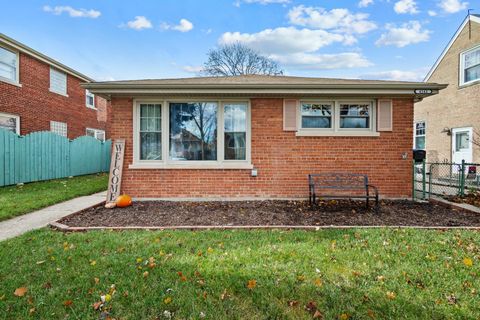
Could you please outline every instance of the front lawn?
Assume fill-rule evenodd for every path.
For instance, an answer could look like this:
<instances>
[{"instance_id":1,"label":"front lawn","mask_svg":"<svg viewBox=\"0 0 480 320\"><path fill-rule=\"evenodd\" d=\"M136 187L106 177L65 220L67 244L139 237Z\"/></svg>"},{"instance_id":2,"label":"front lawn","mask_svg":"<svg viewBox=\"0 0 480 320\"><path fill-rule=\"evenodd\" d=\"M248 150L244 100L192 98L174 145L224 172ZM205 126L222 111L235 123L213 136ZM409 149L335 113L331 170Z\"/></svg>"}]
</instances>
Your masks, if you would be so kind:
<instances>
[{"instance_id":1,"label":"front lawn","mask_svg":"<svg viewBox=\"0 0 480 320\"><path fill-rule=\"evenodd\" d=\"M43 229L0 243L0 316L9 319L105 319L108 315L116 319L295 319L445 319L478 319L480 315L479 301L480 279L480 233L475 231L446 231L399 229L367 229L304 231L157 231L127 231L123 232L103 231L67 234ZM107 302L101 307L101 295Z\"/></svg>"},{"instance_id":2,"label":"front lawn","mask_svg":"<svg viewBox=\"0 0 480 320\"><path fill-rule=\"evenodd\" d=\"M107 189L108 179L108 174L95 174L68 178L30 183L16 186L0 187L0 221L4 220L36 210L61 202L80 196L89 195Z\"/></svg>"}]
</instances>

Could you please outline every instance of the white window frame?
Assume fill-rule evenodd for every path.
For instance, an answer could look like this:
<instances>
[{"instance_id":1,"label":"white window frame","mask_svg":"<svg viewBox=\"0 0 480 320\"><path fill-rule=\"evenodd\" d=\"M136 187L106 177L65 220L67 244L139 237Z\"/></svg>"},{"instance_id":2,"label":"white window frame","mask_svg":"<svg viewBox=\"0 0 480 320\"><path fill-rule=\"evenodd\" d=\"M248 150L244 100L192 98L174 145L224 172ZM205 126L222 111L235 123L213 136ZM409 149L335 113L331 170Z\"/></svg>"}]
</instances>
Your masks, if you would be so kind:
<instances>
[{"instance_id":1,"label":"white window frame","mask_svg":"<svg viewBox=\"0 0 480 320\"><path fill-rule=\"evenodd\" d=\"M64 137L67 137L68 139L68 124L66 122L56 121L51 120L50 123L50 131ZM55 124L60 124L65 125L65 135L61 134L56 131L53 130L53 128Z\"/></svg>"},{"instance_id":2,"label":"white window frame","mask_svg":"<svg viewBox=\"0 0 480 320\"><path fill-rule=\"evenodd\" d=\"M60 70L53 67L50 67L49 80L50 84L49 87L49 91L53 93L58 94L63 96L68 97L68 74ZM60 74L64 74L65 76L65 92L57 90L54 90L56 89L52 87L52 80L51 82L52 76L52 71Z\"/></svg>"},{"instance_id":3,"label":"white window frame","mask_svg":"<svg viewBox=\"0 0 480 320\"><path fill-rule=\"evenodd\" d=\"M418 120L420 121L415 121L413 127L413 144L414 150L417 150L416 139L418 137L424 137L424 148L419 150L426 150L427 145L426 142L426 133L427 129L426 122L425 120ZM425 131L424 135L417 135L416 125L420 123L423 123L424 125L424 131Z\"/></svg>"},{"instance_id":4,"label":"white window frame","mask_svg":"<svg viewBox=\"0 0 480 320\"><path fill-rule=\"evenodd\" d=\"M2 116L14 118L16 119L16 126L15 133L18 135L20 135L20 116L16 115L17 114L12 114L0 112L0 116Z\"/></svg>"},{"instance_id":5,"label":"white window frame","mask_svg":"<svg viewBox=\"0 0 480 320\"><path fill-rule=\"evenodd\" d=\"M253 169L251 162L251 104L249 99L227 99L189 98L181 99L175 98L173 99L134 99L133 104L133 163L128 167L132 169ZM217 104L217 160L204 160L200 161L190 160L170 160L169 151L170 147L169 142L170 129L169 124L170 113L169 115L170 103L176 102L209 102ZM246 160L224 160L224 106L227 104L236 104L234 103L247 105L246 126ZM150 103L161 104L161 131L162 153L162 160L140 160L140 137L139 133L140 125L140 104Z\"/></svg>"},{"instance_id":6,"label":"white window frame","mask_svg":"<svg viewBox=\"0 0 480 320\"><path fill-rule=\"evenodd\" d=\"M20 87L22 86L20 83L20 56L19 51L0 44L0 48L4 49L13 53L16 54L16 77L15 81L11 80L12 79L1 77L0 75L0 81L10 84L15 85Z\"/></svg>"},{"instance_id":7,"label":"white window frame","mask_svg":"<svg viewBox=\"0 0 480 320\"><path fill-rule=\"evenodd\" d=\"M468 85L473 83L480 82L480 78L466 82L465 79L465 55L471 52L472 51L480 50L480 45L478 45L474 47L464 51L460 53L460 58L459 77L459 85L462 86Z\"/></svg>"},{"instance_id":8,"label":"white window frame","mask_svg":"<svg viewBox=\"0 0 480 320\"><path fill-rule=\"evenodd\" d=\"M377 101L374 99L347 99L339 98L327 99L324 98L320 99L300 99L297 111L297 128L296 136L371 136L376 137L381 135L377 132L376 123ZM301 109L302 103L331 104L333 105L332 118L332 128L302 128L302 118ZM369 119L369 128L340 128L340 104L370 104L369 110L370 114Z\"/></svg>"},{"instance_id":9,"label":"white window frame","mask_svg":"<svg viewBox=\"0 0 480 320\"><path fill-rule=\"evenodd\" d=\"M85 101L86 107L93 109L96 109L95 102L95 95L92 93L87 89L85 91ZM93 104L89 104L89 99L87 99L91 96L93 99Z\"/></svg>"},{"instance_id":10,"label":"white window frame","mask_svg":"<svg viewBox=\"0 0 480 320\"><path fill-rule=\"evenodd\" d=\"M93 128L89 128L87 127L85 132L86 132L87 137L88 135L88 131L90 130L94 132L94 136L93 137L101 141L105 141L105 134L105 130L97 129ZM103 133L103 137L104 137L103 139L99 139L96 135L100 133Z\"/></svg>"}]
</instances>

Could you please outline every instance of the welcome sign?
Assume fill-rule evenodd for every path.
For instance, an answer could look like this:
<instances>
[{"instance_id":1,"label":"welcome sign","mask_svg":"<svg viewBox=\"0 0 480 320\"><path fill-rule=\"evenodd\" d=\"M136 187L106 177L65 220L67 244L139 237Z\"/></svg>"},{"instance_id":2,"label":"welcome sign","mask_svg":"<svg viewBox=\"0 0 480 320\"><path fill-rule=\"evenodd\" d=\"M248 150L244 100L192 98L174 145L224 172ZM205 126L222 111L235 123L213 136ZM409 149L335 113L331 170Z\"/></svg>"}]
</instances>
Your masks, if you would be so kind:
<instances>
[{"instance_id":1,"label":"welcome sign","mask_svg":"<svg viewBox=\"0 0 480 320\"><path fill-rule=\"evenodd\" d=\"M113 147L112 154L110 170L109 178L109 182L107 196L107 203L114 203L119 195L120 195L122 174L123 168L124 157L125 141L124 139L115 140Z\"/></svg>"}]
</instances>

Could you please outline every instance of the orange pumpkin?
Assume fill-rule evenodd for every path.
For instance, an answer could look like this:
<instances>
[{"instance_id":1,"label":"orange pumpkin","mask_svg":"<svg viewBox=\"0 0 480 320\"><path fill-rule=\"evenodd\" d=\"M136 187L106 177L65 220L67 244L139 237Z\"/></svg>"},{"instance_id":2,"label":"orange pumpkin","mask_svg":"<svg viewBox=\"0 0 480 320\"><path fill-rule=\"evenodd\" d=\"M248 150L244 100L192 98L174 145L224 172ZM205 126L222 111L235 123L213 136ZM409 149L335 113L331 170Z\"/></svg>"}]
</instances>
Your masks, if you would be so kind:
<instances>
[{"instance_id":1,"label":"orange pumpkin","mask_svg":"<svg viewBox=\"0 0 480 320\"><path fill-rule=\"evenodd\" d=\"M132 204L132 200L130 196L123 194L124 195L120 195L116 200L116 206L119 207L127 207L131 205Z\"/></svg>"}]
</instances>

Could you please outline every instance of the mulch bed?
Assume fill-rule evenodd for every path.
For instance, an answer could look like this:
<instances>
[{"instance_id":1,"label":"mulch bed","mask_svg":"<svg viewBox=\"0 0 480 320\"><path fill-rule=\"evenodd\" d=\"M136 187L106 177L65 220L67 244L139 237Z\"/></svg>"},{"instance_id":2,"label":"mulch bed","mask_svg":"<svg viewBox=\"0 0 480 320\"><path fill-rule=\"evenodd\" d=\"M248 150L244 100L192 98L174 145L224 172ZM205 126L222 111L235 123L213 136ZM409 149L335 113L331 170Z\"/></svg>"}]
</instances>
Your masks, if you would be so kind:
<instances>
[{"instance_id":1,"label":"mulch bed","mask_svg":"<svg viewBox=\"0 0 480 320\"><path fill-rule=\"evenodd\" d=\"M356 201L336 201L322 202L312 209L306 201L287 201L267 200L269 201L188 202L154 201L137 202L127 208L106 209L101 205L63 218L59 222L70 227L131 227L135 226L150 227L191 226L274 226L278 225L291 226L327 226L331 225L344 226L432 226L436 227L471 226L480 226L480 215L463 210L449 208L441 205L408 201L382 201L378 213L372 210L366 210L364 203Z\"/></svg>"},{"instance_id":2,"label":"mulch bed","mask_svg":"<svg viewBox=\"0 0 480 320\"><path fill-rule=\"evenodd\" d=\"M450 196L445 198L448 200L457 203L463 203L472 205L478 207L480 207L480 191L475 190L470 192L464 196Z\"/></svg>"}]
</instances>

